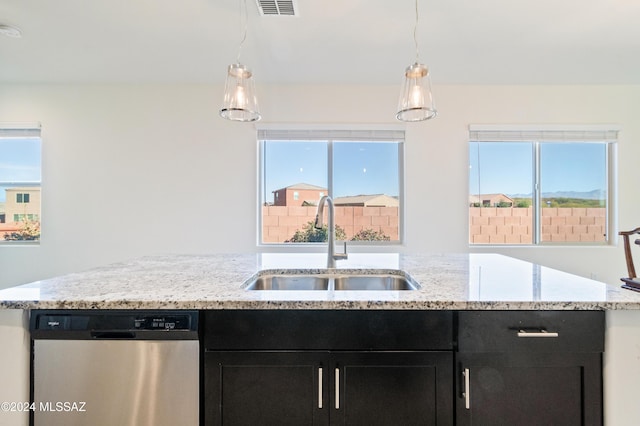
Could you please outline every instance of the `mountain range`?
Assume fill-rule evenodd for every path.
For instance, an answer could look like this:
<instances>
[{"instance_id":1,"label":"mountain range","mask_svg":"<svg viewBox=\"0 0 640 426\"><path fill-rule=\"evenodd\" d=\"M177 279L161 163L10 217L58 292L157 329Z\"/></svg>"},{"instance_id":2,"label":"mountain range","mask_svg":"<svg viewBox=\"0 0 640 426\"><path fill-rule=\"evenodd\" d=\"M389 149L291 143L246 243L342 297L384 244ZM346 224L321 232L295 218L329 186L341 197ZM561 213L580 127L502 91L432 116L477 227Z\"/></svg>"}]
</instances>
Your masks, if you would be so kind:
<instances>
[{"instance_id":1,"label":"mountain range","mask_svg":"<svg viewBox=\"0 0 640 426\"><path fill-rule=\"evenodd\" d=\"M565 191L547 192L543 192L541 195L542 198L574 198L581 199L600 200L606 198L606 191L595 189L594 190L581 192L579 191ZM511 198L531 198L533 194L529 193L530 194L507 194Z\"/></svg>"}]
</instances>

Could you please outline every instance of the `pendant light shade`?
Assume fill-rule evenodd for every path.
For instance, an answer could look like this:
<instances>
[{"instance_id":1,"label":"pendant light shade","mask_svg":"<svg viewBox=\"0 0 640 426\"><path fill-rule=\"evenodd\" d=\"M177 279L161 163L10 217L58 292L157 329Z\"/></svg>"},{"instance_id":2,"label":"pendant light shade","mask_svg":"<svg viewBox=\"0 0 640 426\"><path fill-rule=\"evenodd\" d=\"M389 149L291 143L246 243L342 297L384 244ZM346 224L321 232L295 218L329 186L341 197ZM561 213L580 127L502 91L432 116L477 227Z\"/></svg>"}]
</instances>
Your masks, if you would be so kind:
<instances>
[{"instance_id":1,"label":"pendant light shade","mask_svg":"<svg viewBox=\"0 0 640 426\"><path fill-rule=\"evenodd\" d=\"M433 100L429 71L425 65L416 62L405 70L405 77L399 100L396 118L401 121L411 122L427 120L436 117L437 113Z\"/></svg>"},{"instance_id":2,"label":"pendant light shade","mask_svg":"<svg viewBox=\"0 0 640 426\"><path fill-rule=\"evenodd\" d=\"M396 118L401 121L410 122L424 121L436 117L437 113L432 95L430 75L427 67L419 62L419 53L417 37L418 19L418 0L415 0L415 23L413 33L416 55L415 63L406 68L405 73L405 77L398 104Z\"/></svg>"},{"instance_id":3,"label":"pendant light shade","mask_svg":"<svg viewBox=\"0 0 640 426\"><path fill-rule=\"evenodd\" d=\"M220 112L220 116L226 119L234 121L249 122L256 121L261 118L258 107L253 76L251 71L243 65L237 63L229 66L226 79L223 106Z\"/></svg>"},{"instance_id":4,"label":"pendant light shade","mask_svg":"<svg viewBox=\"0 0 640 426\"><path fill-rule=\"evenodd\" d=\"M232 64L228 66L223 103L223 105L219 113L221 117L233 121L248 122L252 122L260 120L261 116L259 112L253 76L252 72L246 67L240 63L240 57L243 45L246 39L248 23L248 14L246 0L239 0L241 24L241 38L236 63ZM242 23L244 16L244 26Z\"/></svg>"}]
</instances>

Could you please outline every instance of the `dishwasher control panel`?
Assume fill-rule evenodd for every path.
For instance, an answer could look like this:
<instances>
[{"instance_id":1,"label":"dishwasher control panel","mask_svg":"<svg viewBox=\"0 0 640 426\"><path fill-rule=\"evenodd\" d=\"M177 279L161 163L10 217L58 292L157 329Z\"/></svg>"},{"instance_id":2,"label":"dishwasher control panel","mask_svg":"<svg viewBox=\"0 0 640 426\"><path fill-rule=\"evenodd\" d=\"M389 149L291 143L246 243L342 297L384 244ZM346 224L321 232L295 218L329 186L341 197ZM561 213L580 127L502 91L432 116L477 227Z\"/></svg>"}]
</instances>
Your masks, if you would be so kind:
<instances>
[{"instance_id":1,"label":"dishwasher control panel","mask_svg":"<svg viewBox=\"0 0 640 426\"><path fill-rule=\"evenodd\" d=\"M190 329L190 317L186 315L162 315L160 316L141 316L135 319L135 329L150 330L166 329L167 330L179 330Z\"/></svg>"},{"instance_id":2,"label":"dishwasher control panel","mask_svg":"<svg viewBox=\"0 0 640 426\"><path fill-rule=\"evenodd\" d=\"M144 339L155 338L160 336L179 339L186 338L186 334L198 336L198 319L199 313L195 311L177 311L173 310L163 311L151 311L139 310L115 311L35 310L31 311L30 330L33 338L53 339L62 337L66 338L89 339L119 338L136 339Z\"/></svg>"}]
</instances>

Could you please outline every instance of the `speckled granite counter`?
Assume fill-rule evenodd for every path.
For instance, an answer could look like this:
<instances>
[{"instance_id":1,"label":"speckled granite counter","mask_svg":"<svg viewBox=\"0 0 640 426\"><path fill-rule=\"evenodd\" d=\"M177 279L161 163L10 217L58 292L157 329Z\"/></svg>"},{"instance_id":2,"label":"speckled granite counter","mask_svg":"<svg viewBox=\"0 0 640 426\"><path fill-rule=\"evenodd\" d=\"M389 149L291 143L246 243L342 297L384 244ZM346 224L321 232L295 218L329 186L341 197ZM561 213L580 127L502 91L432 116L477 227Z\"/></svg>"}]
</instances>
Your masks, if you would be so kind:
<instances>
[{"instance_id":1,"label":"speckled granite counter","mask_svg":"<svg viewBox=\"0 0 640 426\"><path fill-rule=\"evenodd\" d=\"M351 253L348 260L338 262L338 270L403 270L420 284L420 289L412 291L246 291L243 285L262 271L281 271L285 269L320 272L325 270L326 254L228 254L201 256L180 255L147 257L6 289L0 291L0 308L29 309L60 308L71 309L409 309L444 310L486 309L507 310L607 310L640 309L640 294L534 264L495 254L363 254Z\"/></svg>"}]
</instances>

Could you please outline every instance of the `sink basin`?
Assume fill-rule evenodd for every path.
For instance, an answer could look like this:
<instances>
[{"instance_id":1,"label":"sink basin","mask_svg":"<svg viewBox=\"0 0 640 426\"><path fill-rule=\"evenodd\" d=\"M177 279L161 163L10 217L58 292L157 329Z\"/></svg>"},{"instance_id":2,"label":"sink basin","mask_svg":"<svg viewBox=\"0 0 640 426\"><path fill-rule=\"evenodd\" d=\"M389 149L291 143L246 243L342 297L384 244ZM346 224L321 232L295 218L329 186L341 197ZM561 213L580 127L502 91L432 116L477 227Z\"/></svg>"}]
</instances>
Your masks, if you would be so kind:
<instances>
[{"instance_id":1,"label":"sink basin","mask_svg":"<svg viewBox=\"0 0 640 426\"><path fill-rule=\"evenodd\" d=\"M329 279L327 276L317 275L265 275L257 278L246 287L247 290L327 290L329 286Z\"/></svg>"},{"instance_id":2,"label":"sink basin","mask_svg":"<svg viewBox=\"0 0 640 426\"><path fill-rule=\"evenodd\" d=\"M405 277L400 275L386 274L384 275L364 275L342 276L335 278L334 286L335 290L347 290L386 291L411 290L416 290L418 286Z\"/></svg>"},{"instance_id":3,"label":"sink basin","mask_svg":"<svg viewBox=\"0 0 640 426\"><path fill-rule=\"evenodd\" d=\"M397 273L377 273L373 274L355 273L344 273L285 274L264 274L251 281L244 289L249 290L312 290L359 291L394 291L415 290L420 287L410 277Z\"/></svg>"}]
</instances>

